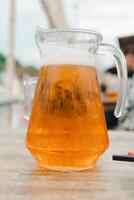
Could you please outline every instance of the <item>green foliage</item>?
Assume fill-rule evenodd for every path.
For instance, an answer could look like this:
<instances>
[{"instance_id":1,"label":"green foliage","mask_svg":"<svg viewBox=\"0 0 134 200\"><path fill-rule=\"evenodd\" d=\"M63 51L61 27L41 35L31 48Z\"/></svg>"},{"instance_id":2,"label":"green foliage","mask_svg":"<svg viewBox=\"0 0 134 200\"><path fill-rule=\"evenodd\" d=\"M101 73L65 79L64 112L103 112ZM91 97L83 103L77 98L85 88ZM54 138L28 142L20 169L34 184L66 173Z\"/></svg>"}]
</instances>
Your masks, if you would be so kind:
<instances>
[{"instance_id":1,"label":"green foliage","mask_svg":"<svg viewBox=\"0 0 134 200\"><path fill-rule=\"evenodd\" d=\"M0 53L0 71L4 71L5 70L6 62L6 56L4 54ZM16 67L17 68L18 68L22 67L19 60L15 59Z\"/></svg>"},{"instance_id":2,"label":"green foliage","mask_svg":"<svg viewBox=\"0 0 134 200\"><path fill-rule=\"evenodd\" d=\"M15 61L16 65L17 68L19 68L23 66L21 65L19 60L16 59Z\"/></svg>"},{"instance_id":3,"label":"green foliage","mask_svg":"<svg viewBox=\"0 0 134 200\"><path fill-rule=\"evenodd\" d=\"M4 71L6 62L6 58L4 54L0 53L0 71Z\"/></svg>"},{"instance_id":4,"label":"green foliage","mask_svg":"<svg viewBox=\"0 0 134 200\"><path fill-rule=\"evenodd\" d=\"M32 71L37 71L37 69L33 66L28 66L27 68Z\"/></svg>"},{"instance_id":5,"label":"green foliage","mask_svg":"<svg viewBox=\"0 0 134 200\"><path fill-rule=\"evenodd\" d=\"M25 71L24 69L26 69L30 72L36 72L37 71L36 67L32 66L28 66L24 67L17 58L16 60L15 58L16 70L19 69L23 70L22 71L24 70ZM0 54L0 72L4 71L5 69L6 63L6 59L7 59L5 55L1 53Z\"/></svg>"}]
</instances>

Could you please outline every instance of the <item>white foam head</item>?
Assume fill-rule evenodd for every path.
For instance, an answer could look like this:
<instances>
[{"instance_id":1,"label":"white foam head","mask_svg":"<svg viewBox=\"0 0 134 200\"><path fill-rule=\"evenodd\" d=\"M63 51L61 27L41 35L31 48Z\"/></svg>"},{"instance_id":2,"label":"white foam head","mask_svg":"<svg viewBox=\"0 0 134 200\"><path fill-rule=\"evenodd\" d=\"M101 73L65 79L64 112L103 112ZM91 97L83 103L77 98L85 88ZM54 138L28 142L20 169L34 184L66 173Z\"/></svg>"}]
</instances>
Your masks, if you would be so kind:
<instances>
[{"instance_id":1,"label":"white foam head","mask_svg":"<svg viewBox=\"0 0 134 200\"><path fill-rule=\"evenodd\" d=\"M41 64L44 65L64 64L87 65L94 65L94 55L87 51L88 50L83 49L70 47L58 46L55 45L55 46L51 44L52 45L44 45L41 52Z\"/></svg>"}]
</instances>

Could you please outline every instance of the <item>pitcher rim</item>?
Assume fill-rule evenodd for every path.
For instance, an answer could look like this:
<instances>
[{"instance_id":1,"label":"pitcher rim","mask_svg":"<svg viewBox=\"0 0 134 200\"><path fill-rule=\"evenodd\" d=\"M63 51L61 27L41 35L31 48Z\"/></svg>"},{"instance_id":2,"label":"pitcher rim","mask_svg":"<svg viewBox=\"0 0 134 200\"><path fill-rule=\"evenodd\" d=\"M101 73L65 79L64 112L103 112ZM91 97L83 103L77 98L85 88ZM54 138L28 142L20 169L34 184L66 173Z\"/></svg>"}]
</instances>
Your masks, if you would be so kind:
<instances>
[{"instance_id":1,"label":"pitcher rim","mask_svg":"<svg viewBox=\"0 0 134 200\"><path fill-rule=\"evenodd\" d=\"M36 29L36 35L38 31L40 31L46 33L53 33L60 32L58 33L67 32L75 32L79 33L88 34L96 35L97 41L98 43L102 43L103 37L101 33L100 32L88 29L74 28L54 28L46 29L42 28L39 26L37 26Z\"/></svg>"}]
</instances>

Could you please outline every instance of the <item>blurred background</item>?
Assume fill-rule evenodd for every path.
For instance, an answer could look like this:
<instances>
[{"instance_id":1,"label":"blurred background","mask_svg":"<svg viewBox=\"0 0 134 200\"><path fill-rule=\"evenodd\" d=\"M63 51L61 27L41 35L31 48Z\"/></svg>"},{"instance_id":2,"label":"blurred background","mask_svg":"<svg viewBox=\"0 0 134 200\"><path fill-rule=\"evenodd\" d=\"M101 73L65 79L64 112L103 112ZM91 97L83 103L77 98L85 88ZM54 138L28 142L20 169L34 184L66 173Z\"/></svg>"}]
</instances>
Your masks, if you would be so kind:
<instances>
[{"instance_id":1,"label":"blurred background","mask_svg":"<svg viewBox=\"0 0 134 200\"><path fill-rule=\"evenodd\" d=\"M0 11L1 15L0 20L0 123L0 127L4 128L6 127L15 128L26 127L28 119L25 115L26 110L24 108L24 90L23 82L24 78L37 76L40 65L40 59L34 38L35 34L35 27L40 26L46 29L51 28L68 28L68 27L89 29L98 31L102 33L104 42L110 43L122 49L130 62L131 67L130 72L130 79L133 80L134 63L134 11L133 13L134 4L134 0L81 0L23 0L1 0L0 7ZM113 128L130 129L134 129L130 124L134 122L128 122L130 118L134 119L134 111L129 117L128 108L133 111L134 104L132 98L133 90L130 95L125 113L120 123L113 116L113 112L116 99L117 85L111 86L111 82L117 82L113 79L117 77L116 72L114 69L115 64L112 58L103 55L100 60L99 56L96 61L96 65L99 72L99 77L101 84L101 90L105 97L104 104L108 128L113 129ZM114 87L115 91L109 92L108 87ZM133 88L133 81L131 83ZM129 104L131 99L131 105Z\"/></svg>"}]
</instances>

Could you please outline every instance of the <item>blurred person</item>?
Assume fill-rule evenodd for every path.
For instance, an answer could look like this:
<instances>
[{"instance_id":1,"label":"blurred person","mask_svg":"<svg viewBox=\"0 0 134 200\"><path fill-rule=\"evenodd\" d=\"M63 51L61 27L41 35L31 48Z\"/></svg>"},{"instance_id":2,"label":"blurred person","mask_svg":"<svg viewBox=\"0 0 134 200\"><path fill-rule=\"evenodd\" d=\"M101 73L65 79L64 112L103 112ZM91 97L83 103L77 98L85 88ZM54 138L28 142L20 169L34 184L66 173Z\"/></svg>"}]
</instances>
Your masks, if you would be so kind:
<instances>
[{"instance_id":1,"label":"blurred person","mask_svg":"<svg viewBox=\"0 0 134 200\"><path fill-rule=\"evenodd\" d=\"M123 130L134 131L134 74L133 77L130 83L129 84L129 88L127 96L127 102L125 107L124 112L122 116L119 120L118 126L118 130Z\"/></svg>"},{"instance_id":2,"label":"blurred person","mask_svg":"<svg viewBox=\"0 0 134 200\"><path fill-rule=\"evenodd\" d=\"M109 69L105 72L104 78L102 84L102 92L104 92L105 93L105 97L111 99L116 100L118 95L118 80L116 67L113 67ZM124 50L123 49L126 58L128 73L128 88L130 88L131 82L134 75L134 43L131 43L124 47L123 46ZM118 122L118 119L114 117L114 112L113 110L109 110L105 112L107 125L109 129L111 129L117 126Z\"/></svg>"},{"instance_id":3,"label":"blurred person","mask_svg":"<svg viewBox=\"0 0 134 200\"><path fill-rule=\"evenodd\" d=\"M109 93L109 92L112 93L112 92L114 93L118 92L118 82L117 71L116 67L113 67L109 69L105 72L104 78L102 82L102 91ZM132 76L133 78L134 70L134 45L132 44L133 45L129 45L125 48L125 52L124 52L126 60L128 73L128 80L131 80Z\"/></svg>"}]
</instances>

